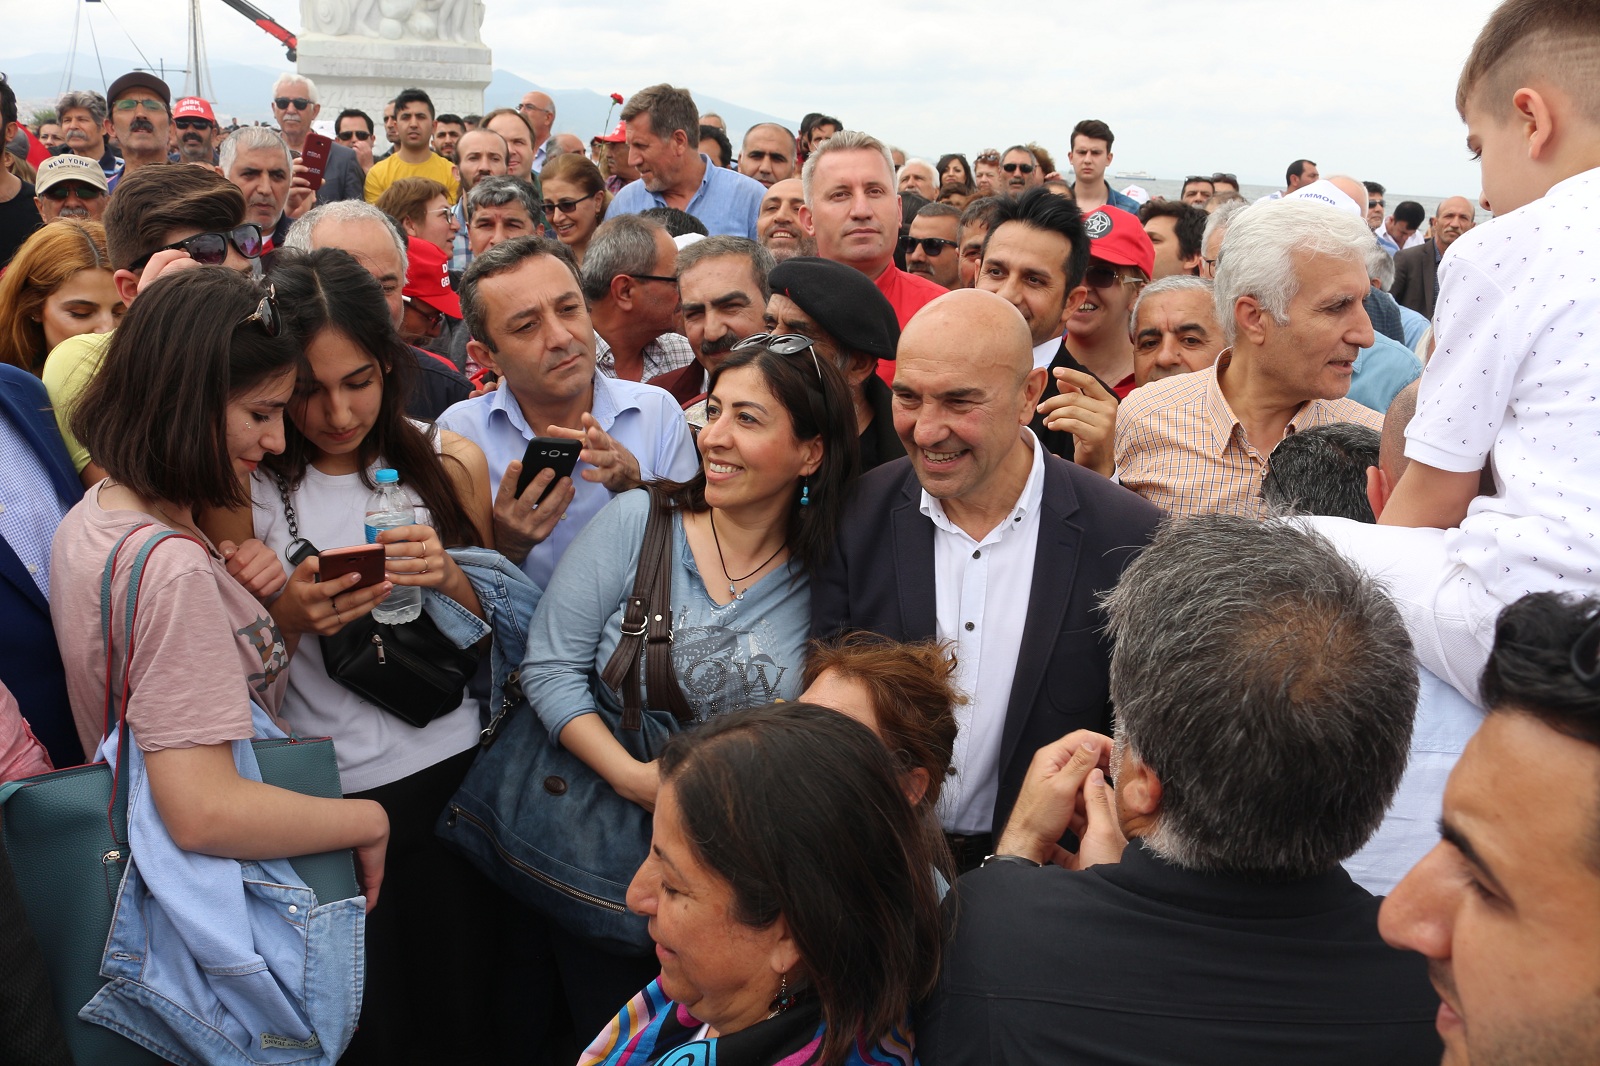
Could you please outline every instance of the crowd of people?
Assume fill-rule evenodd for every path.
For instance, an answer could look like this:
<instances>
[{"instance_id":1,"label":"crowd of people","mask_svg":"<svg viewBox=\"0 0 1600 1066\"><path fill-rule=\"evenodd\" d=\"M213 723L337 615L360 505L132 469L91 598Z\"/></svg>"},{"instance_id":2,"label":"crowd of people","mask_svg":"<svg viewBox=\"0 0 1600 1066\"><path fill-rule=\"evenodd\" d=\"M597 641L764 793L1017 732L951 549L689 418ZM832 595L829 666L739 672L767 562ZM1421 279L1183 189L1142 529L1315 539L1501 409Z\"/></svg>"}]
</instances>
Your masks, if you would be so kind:
<instances>
[{"instance_id":1,"label":"crowd of people","mask_svg":"<svg viewBox=\"0 0 1600 1066\"><path fill-rule=\"evenodd\" d=\"M1595 1063L1600 1049L1600 483L1582 449L1599 437L1587 255L1600 153L1600 6L1592 0L1505 0L1466 57L1455 101L1483 173L1482 194L1389 205L1383 184L1293 161L1282 190L1251 204L1228 173L1190 176L1174 201L1109 186L1115 133L1095 118L1073 126L1063 168L1037 143L920 160L828 114L730 133L683 88L655 84L626 100L617 127L584 143L540 91L482 115L436 114L427 91L405 88L375 119L347 109L323 138L316 84L287 72L271 88L275 126L220 127L212 107L141 71L61 97L50 120L21 128L14 93L0 80L7 162L0 191L0 784L106 759L132 772L119 896L152 932L140 940L116 917L94 1003L62 1002L50 943L0 860L0 1061L70 1063L83 1026L110 1027L134 1054L175 1062L984 1063ZM250 743L283 737L332 737L342 799L265 784ZM349 852L359 895L297 915L287 857Z\"/></svg>"}]
</instances>

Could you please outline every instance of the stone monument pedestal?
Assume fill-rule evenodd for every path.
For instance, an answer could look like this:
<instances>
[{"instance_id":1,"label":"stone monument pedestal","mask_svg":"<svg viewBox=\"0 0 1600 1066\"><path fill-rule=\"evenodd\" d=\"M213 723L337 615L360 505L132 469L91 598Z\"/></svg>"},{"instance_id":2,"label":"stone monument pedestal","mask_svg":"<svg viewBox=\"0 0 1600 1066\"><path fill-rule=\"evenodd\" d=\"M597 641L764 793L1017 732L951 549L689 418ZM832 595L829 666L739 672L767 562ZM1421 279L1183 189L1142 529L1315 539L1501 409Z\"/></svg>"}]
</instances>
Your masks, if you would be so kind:
<instances>
[{"instance_id":1,"label":"stone monument pedestal","mask_svg":"<svg viewBox=\"0 0 1600 1066\"><path fill-rule=\"evenodd\" d=\"M437 40L386 40L352 36L333 36L307 32L299 35L297 71L316 82L323 117L331 121L344 109L357 108L373 117L379 154L387 149L382 126L382 108L403 89L415 87L428 92L437 113L471 114L484 112L484 93L492 77L491 50L484 44Z\"/></svg>"}]
</instances>

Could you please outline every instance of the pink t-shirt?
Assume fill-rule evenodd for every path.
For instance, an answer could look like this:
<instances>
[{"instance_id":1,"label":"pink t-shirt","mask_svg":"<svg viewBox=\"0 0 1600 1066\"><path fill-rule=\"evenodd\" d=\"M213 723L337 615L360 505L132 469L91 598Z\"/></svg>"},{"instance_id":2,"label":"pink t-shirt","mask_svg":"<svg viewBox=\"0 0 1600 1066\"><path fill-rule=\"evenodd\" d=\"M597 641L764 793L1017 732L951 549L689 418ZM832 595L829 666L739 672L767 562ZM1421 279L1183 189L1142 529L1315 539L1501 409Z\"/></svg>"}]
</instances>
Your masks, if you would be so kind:
<instances>
[{"instance_id":1,"label":"pink t-shirt","mask_svg":"<svg viewBox=\"0 0 1600 1066\"><path fill-rule=\"evenodd\" d=\"M287 648L267 609L229 575L221 557L192 539L169 539L153 549L146 564L135 621L127 718L137 744L144 751L218 744L253 736L250 703L253 699L275 715L283 693L288 661ZM54 537L51 567L52 613L76 726L86 754L96 751L101 737L106 693L106 654L101 635L101 582L105 562L121 537L135 527L148 524L124 543L112 580L112 638L122 647L129 570L141 544L167 526L140 511L103 509L97 500L104 483L93 488L63 519Z\"/></svg>"}]
</instances>

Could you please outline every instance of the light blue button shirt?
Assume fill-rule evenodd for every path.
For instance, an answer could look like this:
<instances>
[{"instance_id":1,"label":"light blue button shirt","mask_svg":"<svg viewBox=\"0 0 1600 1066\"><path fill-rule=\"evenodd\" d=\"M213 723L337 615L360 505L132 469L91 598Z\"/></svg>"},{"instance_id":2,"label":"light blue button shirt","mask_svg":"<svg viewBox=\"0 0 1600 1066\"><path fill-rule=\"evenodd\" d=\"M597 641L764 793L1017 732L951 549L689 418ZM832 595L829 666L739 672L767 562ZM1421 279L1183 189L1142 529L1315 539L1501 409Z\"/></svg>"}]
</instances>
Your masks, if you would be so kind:
<instances>
[{"instance_id":1,"label":"light blue button shirt","mask_svg":"<svg viewBox=\"0 0 1600 1066\"><path fill-rule=\"evenodd\" d=\"M700 157L706 169L699 189L686 207L686 211L700 220L711 235L734 235L754 240L761 201L767 189L758 182L735 171L715 166L703 152ZM607 219L668 205L662 195L648 191L642 179L636 179L617 193L606 213Z\"/></svg>"},{"instance_id":2,"label":"light blue button shirt","mask_svg":"<svg viewBox=\"0 0 1600 1066\"><path fill-rule=\"evenodd\" d=\"M699 457L679 404L669 393L655 386L605 377L595 372L591 412L601 427L637 458L643 480L689 481L699 469ZM497 488L509 463L522 458L527 445L536 435L507 386L493 392L457 403L443 413L437 424L470 439L485 452L492 486ZM547 587L558 560L589 521L611 500L613 494L601 484L583 479L582 472L593 467L581 461L574 470L575 495L564 521L559 522L546 540L531 549L521 568L542 590Z\"/></svg>"},{"instance_id":3,"label":"light blue button shirt","mask_svg":"<svg viewBox=\"0 0 1600 1066\"><path fill-rule=\"evenodd\" d=\"M1422 364L1416 355L1404 345L1380 333L1375 333L1375 345L1360 350L1353 366L1352 381L1346 397L1380 413L1386 412L1395 395L1422 375Z\"/></svg>"}]
</instances>

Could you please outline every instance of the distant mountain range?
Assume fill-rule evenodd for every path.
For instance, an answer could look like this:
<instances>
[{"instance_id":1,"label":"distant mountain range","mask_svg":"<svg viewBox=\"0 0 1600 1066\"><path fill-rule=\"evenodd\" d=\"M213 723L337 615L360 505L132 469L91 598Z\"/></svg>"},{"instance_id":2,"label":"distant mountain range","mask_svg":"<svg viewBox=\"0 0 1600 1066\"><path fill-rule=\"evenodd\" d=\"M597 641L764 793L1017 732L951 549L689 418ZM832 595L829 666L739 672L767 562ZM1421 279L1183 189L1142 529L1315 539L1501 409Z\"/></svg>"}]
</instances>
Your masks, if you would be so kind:
<instances>
[{"instance_id":1,"label":"distant mountain range","mask_svg":"<svg viewBox=\"0 0 1600 1066\"><path fill-rule=\"evenodd\" d=\"M19 114L25 122L35 109L52 107L63 88L90 88L103 92L110 80L143 64L127 58L106 56L98 66L93 56L79 55L72 66L72 85L62 85L69 58L65 53L30 55L6 61L8 80L18 95ZM537 89L550 95L557 108L556 132L574 132L585 140L607 129L607 116L614 127L618 110L605 92L549 89L510 71L496 68L485 96L485 107L515 106L526 92ZM271 86L283 67L213 61L209 67L214 88L212 104L221 122L271 120L268 102ZM720 113L736 141L749 126L763 122L778 122L794 130L799 119L774 116L711 97L696 96L701 111ZM182 94L183 73L171 72L167 79L175 97ZM615 90L626 96L642 86L620 86ZM101 80L100 69L106 71L106 81Z\"/></svg>"}]
</instances>

